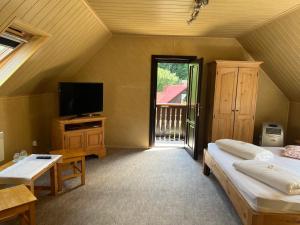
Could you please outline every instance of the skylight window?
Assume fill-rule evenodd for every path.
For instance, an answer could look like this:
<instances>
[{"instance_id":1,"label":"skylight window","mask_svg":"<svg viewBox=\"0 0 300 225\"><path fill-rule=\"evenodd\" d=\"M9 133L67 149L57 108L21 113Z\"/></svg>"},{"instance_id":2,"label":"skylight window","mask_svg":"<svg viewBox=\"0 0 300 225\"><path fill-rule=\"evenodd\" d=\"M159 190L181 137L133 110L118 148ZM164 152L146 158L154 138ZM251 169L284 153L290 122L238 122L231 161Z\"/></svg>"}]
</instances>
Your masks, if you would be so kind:
<instances>
[{"instance_id":1,"label":"skylight window","mask_svg":"<svg viewBox=\"0 0 300 225\"><path fill-rule=\"evenodd\" d=\"M45 43L48 38L48 34L29 25L22 22L22 21L15 19L3 33L0 33L0 86L4 84L19 68L28 59Z\"/></svg>"},{"instance_id":2,"label":"skylight window","mask_svg":"<svg viewBox=\"0 0 300 225\"><path fill-rule=\"evenodd\" d=\"M14 28L10 27L4 32L4 33L0 35L0 62L3 60L21 46L29 40L31 36L24 32Z\"/></svg>"},{"instance_id":3,"label":"skylight window","mask_svg":"<svg viewBox=\"0 0 300 225\"><path fill-rule=\"evenodd\" d=\"M23 44L24 42L20 40L14 40L14 36L10 37L7 35L4 34L0 36L0 62L6 58L8 56L15 50Z\"/></svg>"}]
</instances>

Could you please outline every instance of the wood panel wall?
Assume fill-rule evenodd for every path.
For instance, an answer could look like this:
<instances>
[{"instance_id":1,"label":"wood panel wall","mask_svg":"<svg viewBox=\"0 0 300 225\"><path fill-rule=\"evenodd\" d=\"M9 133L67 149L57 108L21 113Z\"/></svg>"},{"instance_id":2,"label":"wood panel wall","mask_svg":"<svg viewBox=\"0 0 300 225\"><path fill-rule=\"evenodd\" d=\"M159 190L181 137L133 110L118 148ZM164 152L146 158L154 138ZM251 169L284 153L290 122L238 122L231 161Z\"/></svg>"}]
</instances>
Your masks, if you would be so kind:
<instances>
[{"instance_id":1,"label":"wood panel wall","mask_svg":"<svg viewBox=\"0 0 300 225\"><path fill-rule=\"evenodd\" d=\"M28 94L34 92L41 82L59 74L66 70L72 73L78 69L94 54L99 50L110 37L111 33L98 17L94 13L89 7L84 0L0 0L0 32L16 18L24 22L49 34L50 37L45 45L41 48L14 73L0 88L0 95L3 96Z\"/></svg>"},{"instance_id":2,"label":"wood panel wall","mask_svg":"<svg viewBox=\"0 0 300 225\"><path fill-rule=\"evenodd\" d=\"M262 67L279 88L283 91L290 100L300 102L300 58L300 7L299 7L289 14L281 17L264 26L238 38L238 39L243 46L255 60L265 61Z\"/></svg>"}]
</instances>

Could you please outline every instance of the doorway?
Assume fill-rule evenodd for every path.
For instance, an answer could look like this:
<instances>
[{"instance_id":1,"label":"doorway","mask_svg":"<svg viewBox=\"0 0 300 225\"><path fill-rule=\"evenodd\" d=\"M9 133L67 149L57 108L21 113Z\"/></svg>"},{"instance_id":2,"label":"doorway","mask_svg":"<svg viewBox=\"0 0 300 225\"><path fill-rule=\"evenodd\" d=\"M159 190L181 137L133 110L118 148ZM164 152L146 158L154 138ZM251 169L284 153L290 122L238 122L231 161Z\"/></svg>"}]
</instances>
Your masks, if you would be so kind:
<instances>
[{"instance_id":1,"label":"doorway","mask_svg":"<svg viewBox=\"0 0 300 225\"><path fill-rule=\"evenodd\" d=\"M189 72L189 64L181 62L180 63L174 62L158 62L157 67L157 82L156 101L156 105L155 132L155 146L170 146L183 147L184 145L185 135L187 99L187 84Z\"/></svg>"},{"instance_id":2,"label":"doorway","mask_svg":"<svg viewBox=\"0 0 300 225\"><path fill-rule=\"evenodd\" d=\"M194 159L198 159L198 147L200 116L200 109L202 70L202 59L198 59L194 56L152 56L151 87L150 112L149 147L161 146L184 147L191 154Z\"/></svg>"}]
</instances>

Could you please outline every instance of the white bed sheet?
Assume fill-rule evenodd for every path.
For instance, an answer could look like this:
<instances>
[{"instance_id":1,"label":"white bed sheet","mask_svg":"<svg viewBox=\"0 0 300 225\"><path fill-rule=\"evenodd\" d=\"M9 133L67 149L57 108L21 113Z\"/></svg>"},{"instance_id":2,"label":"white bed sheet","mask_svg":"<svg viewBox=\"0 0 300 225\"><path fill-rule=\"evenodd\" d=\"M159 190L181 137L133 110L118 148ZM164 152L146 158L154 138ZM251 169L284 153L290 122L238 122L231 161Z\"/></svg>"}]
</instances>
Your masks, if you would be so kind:
<instances>
[{"instance_id":1,"label":"white bed sheet","mask_svg":"<svg viewBox=\"0 0 300 225\"><path fill-rule=\"evenodd\" d=\"M242 159L220 150L216 144L210 143L208 146L208 151L236 187L254 210L261 212L296 213L300 213L300 195L289 196L244 174L238 171L231 165L236 161L240 161L244 159ZM280 152L282 148L272 147L264 147L274 153L274 158L269 161L278 165L282 166L294 171L300 175L300 160L293 159L280 156Z\"/></svg>"},{"instance_id":2,"label":"white bed sheet","mask_svg":"<svg viewBox=\"0 0 300 225\"><path fill-rule=\"evenodd\" d=\"M42 155L33 154L16 163L0 172L0 183L5 184L10 180L14 180L16 181L23 182L30 181L34 176L54 162L58 161L62 156L60 155L51 155L52 159L36 159L37 156L44 156Z\"/></svg>"}]
</instances>

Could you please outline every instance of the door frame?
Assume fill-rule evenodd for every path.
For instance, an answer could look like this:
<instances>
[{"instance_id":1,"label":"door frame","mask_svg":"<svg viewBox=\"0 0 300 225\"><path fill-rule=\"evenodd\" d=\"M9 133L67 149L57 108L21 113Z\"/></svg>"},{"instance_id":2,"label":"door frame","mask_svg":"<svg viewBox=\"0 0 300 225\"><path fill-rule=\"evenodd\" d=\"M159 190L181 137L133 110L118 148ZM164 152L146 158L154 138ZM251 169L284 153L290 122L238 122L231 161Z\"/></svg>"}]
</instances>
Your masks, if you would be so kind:
<instances>
[{"instance_id":1,"label":"door frame","mask_svg":"<svg viewBox=\"0 0 300 225\"><path fill-rule=\"evenodd\" d=\"M165 63L189 63L194 60L197 59L197 56L191 56L171 55L152 55L151 60L151 71L150 92L150 108L149 129L149 147L153 147L155 142L155 128L156 108L156 102L157 82L157 67L158 63L164 62Z\"/></svg>"}]
</instances>

